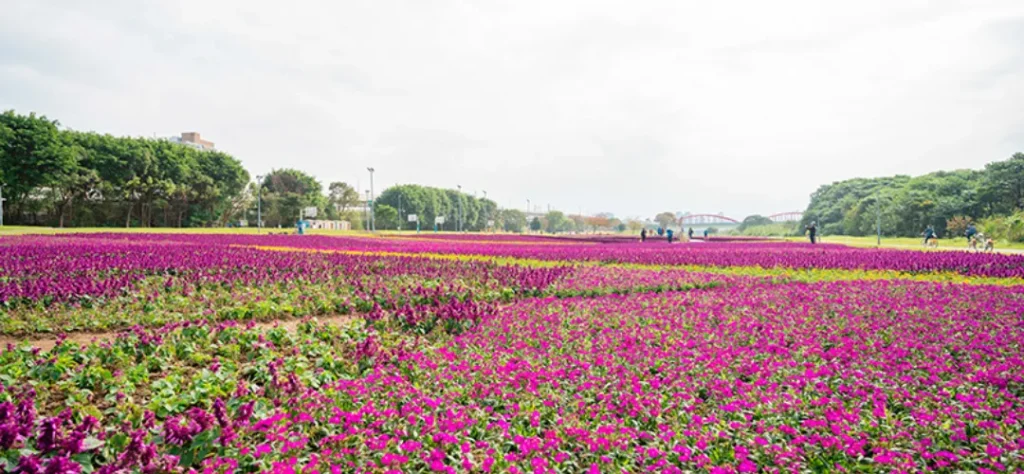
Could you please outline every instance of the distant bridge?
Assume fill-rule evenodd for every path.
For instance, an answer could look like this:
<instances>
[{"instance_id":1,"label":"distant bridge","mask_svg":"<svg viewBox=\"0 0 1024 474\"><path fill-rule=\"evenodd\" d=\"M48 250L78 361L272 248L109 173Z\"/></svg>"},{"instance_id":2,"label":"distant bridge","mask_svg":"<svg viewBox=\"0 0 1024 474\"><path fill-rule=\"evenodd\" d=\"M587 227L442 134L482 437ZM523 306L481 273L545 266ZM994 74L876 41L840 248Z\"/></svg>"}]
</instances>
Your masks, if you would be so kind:
<instances>
[{"instance_id":1,"label":"distant bridge","mask_svg":"<svg viewBox=\"0 0 1024 474\"><path fill-rule=\"evenodd\" d=\"M679 218L678 222L682 225L707 225L711 224L728 225L736 225L740 224L740 221L720 214L689 214Z\"/></svg>"},{"instance_id":2,"label":"distant bridge","mask_svg":"<svg viewBox=\"0 0 1024 474\"><path fill-rule=\"evenodd\" d=\"M718 214L691 214L682 216L678 219L678 223L683 226L693 226L710 225L731 226L741 224L741 221L724 215L720 213ZM790 222L801 221L803 214L799 211L791 211L778 213L767 216L773 222Z\"/></svg>"},{"instance_id":3,"label":"distant bridge","mask_svg":"<svg viewBox=\"0 0 1024 474\"><path fill-rule=\"evenodd\" d=\"M800 211L792 211L790 212L785 212L774 214L767 217L774 222L791 222L800 221L804 214Z\"/></svg>"}]
</instances>

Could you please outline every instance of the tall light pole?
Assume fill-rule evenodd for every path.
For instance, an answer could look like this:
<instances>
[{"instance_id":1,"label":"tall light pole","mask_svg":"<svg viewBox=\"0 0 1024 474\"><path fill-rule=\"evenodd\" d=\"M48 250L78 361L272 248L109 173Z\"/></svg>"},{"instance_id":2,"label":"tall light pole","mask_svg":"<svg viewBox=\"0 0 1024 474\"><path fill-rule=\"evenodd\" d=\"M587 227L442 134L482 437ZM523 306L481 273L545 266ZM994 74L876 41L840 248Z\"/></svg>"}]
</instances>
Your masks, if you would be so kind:
<instances>
[{"instance_id":1,"label":"tall light pole","mask_svg":"<svg viewBox=\"0 0 1024 474\"><path fill-rule=\"evenodd\" d=\"M256 179L258 188L258 201L257 216L258 234L260 234L262 229L261 202L261 196L263 179L263 175L257 175Z\"/></svg>"},{"instance_id":2,"label":"tall light pole","mask_svg":"<svg viewBox=\"0 0 1024 474\"><path fill-rule=\"evenodd\" d=\"M369 223L370 201L370 190L365 190L366 199L365 202L366 204L364 208L364 228L365 230L365 223Z\"/></svg>"},{"instance_id":3,"label":"tall light pole","mask_svg":"<svg viewBox=\"0 0 1024 474\"><path fill-rule=\"evenodd\" d=\"M459 192L458 196L459 202L458 230L459 232L463 232L463 221L462 192L461 194L462 187L461 185L457 185Z\"/></svg>"},{"instance_id":4,"label":"tall light pole","mask_svg":"<svg viewBox=\"0 0 1024 474\"><path fill-rule=\"evenodd\" d=\"M372 166L367 168L370 174L370 203L369 201L370 209L370 214L371 232L375 232L375 211L373 207L373 200L374 196L373 191L373 174L375 170Z\"/></svg>"}]
</instances>

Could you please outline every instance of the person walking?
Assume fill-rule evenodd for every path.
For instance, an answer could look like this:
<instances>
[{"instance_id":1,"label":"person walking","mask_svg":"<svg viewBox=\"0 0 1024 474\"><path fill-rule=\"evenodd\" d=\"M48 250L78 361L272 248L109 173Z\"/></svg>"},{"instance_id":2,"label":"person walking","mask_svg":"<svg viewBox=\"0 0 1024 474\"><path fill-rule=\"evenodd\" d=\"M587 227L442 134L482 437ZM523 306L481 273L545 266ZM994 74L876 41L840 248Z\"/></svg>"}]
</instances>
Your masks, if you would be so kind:
<instances>
[{"instance_id":1,"label":"person walking","mask_svg":"<svg viewBox=\"0 0 1024 474\"><path fill-rule=\"evenodd\" d=\"M646 241L647 233L646 228L645 228L641 230L640 236L641 238L641 242L645 242Z\"/></svg>"},{"instance_id":2,"label":"person walking","mask_svg":"<svg viewBox=\"0 0 1024 474\"><path fill-rule=\"evenodd\" d=\"M693 240L693 237L694 231L692 227L688 229L688 240Z\"/></svg>"},{"instance_id":3,"label":"person walking","mask_svg":"<svg viewBox=\"0 0 1024 474\"><path fill-rule=\"evenodd\" d=\"M672 243L673 235L673 230L671 229L667 229L666 232L667 237L667 241L670 245Z\"/></svg>"},{"instance_id":4,"label":"person walking","mask_svg":"<svg viewBox=\"0 0 1024 474\"><path fill-rule=\"evenodd\" d=\"M708 241L709 232L708 228L705 228L703 232L703 239L704 241Z\"/></svg>"},{"instance_id":5,"label":"person walking","mask_svg":"<svg viewBox=\"0 0 1024 474\"><path fill-rule=\"evenodd\" d=\"M806 227L809 237L810 243L815 244L816 242L816 234L817 230L815 221L812 221L810 225Z\"/></svg>"}]
</instances>

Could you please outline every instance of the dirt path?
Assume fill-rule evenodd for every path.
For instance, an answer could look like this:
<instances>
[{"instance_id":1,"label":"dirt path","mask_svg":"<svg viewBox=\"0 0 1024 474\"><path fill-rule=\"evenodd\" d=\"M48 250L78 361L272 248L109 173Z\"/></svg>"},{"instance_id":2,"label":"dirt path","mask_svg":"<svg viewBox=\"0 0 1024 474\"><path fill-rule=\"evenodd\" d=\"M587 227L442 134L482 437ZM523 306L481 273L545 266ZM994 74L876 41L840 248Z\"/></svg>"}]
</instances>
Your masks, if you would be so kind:
<instances>
[{"instance_id":1,"label":"dirt path","mask_svg":"<svg viewBox=\"0 0 1024 474\"><path fill-rule=\"evenodd\" d=\"M256 322L254 327L262 330L279 327L289 331L295 331L300 324L307 319L311 319L324 324L339 325L351 322L359 317L348 315L330 315L310 318L292 318L269 321ZM26 343L43 351L48 351L55 347L58 338L56 335L45 337L38 337L34 335L22 337L0 336L0 351L10 344L15 345ZM70 343L86 345L91 343L109 341L115 338L125 330L99 332L78 332L68 333L65 338L66 343ZM239 324L247 324L247 321L238 321ZM210 323L215 324L220 321ZM149 329L158 329L154 327Z\"/></svg>"}]
</instances>

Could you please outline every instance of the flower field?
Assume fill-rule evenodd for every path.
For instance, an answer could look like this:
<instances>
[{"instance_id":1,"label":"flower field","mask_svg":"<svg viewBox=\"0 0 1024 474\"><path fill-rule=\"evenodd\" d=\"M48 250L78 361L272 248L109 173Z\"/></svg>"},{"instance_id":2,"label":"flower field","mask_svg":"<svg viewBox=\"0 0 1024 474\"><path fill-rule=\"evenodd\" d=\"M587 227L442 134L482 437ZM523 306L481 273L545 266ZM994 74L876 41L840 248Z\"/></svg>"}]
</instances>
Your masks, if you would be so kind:
<instances>
[{"instance_id":1,"label":"flower field","mask_svg":"<svg viewBox=\"0 0 1024 474\"><path fill-rule=\"evenodd\" d=\"M353 237L125 234L0 237L0 336L8 345L0 354L0 471L21 473L220 472L558 472L1017 472L1024 466L1024 257L1005 255L877 250L772 242L668 244L607 237L564 239L510 236Z\"/></svg>"}]
</instances>

